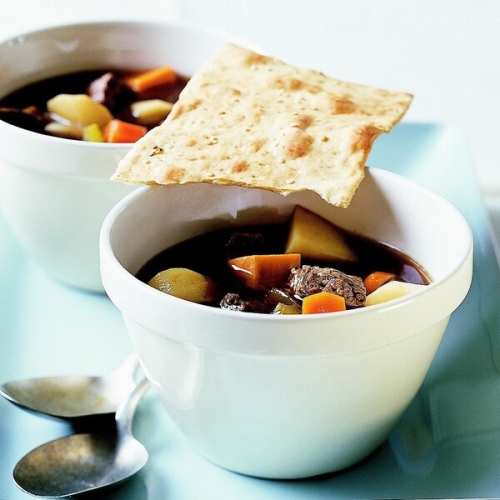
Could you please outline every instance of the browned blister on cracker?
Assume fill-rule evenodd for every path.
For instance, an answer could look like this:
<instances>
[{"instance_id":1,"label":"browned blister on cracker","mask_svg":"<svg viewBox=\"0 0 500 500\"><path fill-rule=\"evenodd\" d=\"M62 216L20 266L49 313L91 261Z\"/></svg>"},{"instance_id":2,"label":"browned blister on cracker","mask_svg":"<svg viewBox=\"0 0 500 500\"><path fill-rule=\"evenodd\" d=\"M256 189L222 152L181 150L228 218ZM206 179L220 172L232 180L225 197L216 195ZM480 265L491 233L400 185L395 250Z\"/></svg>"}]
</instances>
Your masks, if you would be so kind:
<instances>
[{"instance_id":1,"label":"browned blister on cracker","mask_svg":"<svg viewBox=\"0 0 500 500\"><path fill-rule=\"evenodd\" d=\"M402 117L411 103L412 97L409 93L389 91L336 80L316 71L294 67L281 61L228 43L219 50L190 80L165 122L138 141L118 166L112 179L133 184L177 184L201 182L247 186L271 190L285 195L297 191L312 190L334 206L347 207L364 176L365 163L375 140L380 134L389 132Z\"/></svg>"}]
</instances>

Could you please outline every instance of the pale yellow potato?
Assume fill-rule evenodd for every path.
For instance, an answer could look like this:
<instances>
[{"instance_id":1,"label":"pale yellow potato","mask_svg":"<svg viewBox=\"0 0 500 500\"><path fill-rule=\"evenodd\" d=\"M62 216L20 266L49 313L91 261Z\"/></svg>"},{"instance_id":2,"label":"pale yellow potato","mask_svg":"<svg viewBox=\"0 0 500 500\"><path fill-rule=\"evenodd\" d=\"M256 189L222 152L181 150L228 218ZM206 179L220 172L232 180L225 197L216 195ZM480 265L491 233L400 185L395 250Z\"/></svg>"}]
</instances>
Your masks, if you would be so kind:
<instances>
[{"instance_id":1,"label":"pale yellow potato","mask_svg":"<svg viewBox=\"0 0 500 500\"><path fill-rule=\"evenodd\" d=\"M367 296L365 306L375 305L402 297L414 292L427 285L402 282L398 281L391 281L383 285Z\"/></svg>"},{"instance_id":2,"label":"pale yellow potato","mask_svg":"<svg viewBox=\"0 0 500 500\"><path fill-rule=\"evenodd\" d=\"M83 136L83 131L81 127L75 125L69 124L70 125L57 122L50 122L45 126L44 130L49 134L58 137L65 138L69 139L82 140Z\"/></svg>"},{"instance_id":3,"label":"pale yellow potato","mask_svg":"<svg viewBox=\"0 0 500 500\"><path fill-rule=\"evenodd\" d=\"M328 221L316 214L298 205L294 211L292 218L285 253L300 253L303 259L315 259L330 262L353 262L357 260L357 255L348 244L340 230Z\"/></svg>"},{"instance_id":4,"label":"pale yellow potato","mask_svg":"<svg viewBox=\"0 0 500 500\"><path fill-rule=\"evenodd\" d=\"M151 99L149 100L138 101L131 104L132 115L136 118L139 124L146 126L157 125L166 118L172 109L173 104L164 100L158 99Z\"/></svg>"},{"instance_id":5,"label":"pale yellow potato","mask_svg":"<svg viewBox=\"0 0 500 500\"><path fill-rule=\"evenodd\" d=\"M87 94L59 94L47 102L47 107L50 112L55 114L74 124L85 126L95 123L101 128L105 126L113 117L110 111L103 105L94 101Z\"/></svg>"},{"instance_id":6,"label":"pale yellow potato","mask_svg":"<svg viewBox=\"0 0 500 500\"><path fill-rule=\"evenodd\" d=\"M197 303L208 303L215 299L215 285L211 279L195 271L185 268L170 268L157 274L147 283L151 286L167 294L186 300Z\"/></svg>"}]
</instances>

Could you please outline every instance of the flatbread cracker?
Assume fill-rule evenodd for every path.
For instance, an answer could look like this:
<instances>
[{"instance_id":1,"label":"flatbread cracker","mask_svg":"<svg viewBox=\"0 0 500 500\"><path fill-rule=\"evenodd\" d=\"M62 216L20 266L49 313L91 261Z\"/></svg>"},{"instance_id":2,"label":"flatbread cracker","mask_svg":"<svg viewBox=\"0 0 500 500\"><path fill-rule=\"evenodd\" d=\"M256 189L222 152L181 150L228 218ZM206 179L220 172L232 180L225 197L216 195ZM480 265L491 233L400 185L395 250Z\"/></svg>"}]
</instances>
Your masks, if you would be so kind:
<instances>
[{"instance_id":1,"label":"flatbread cracker","mask_svg":"<svg viewBox=\"0 0 500 500\"><path fill-rule=\"evenodd\" d=\"M319 72L295 67L274 58L259 54L232 44L226 44L189 81L165 122L138 141L120 163L112 179L132 184L179 184L201 182L247 186L270 190L286 195L295 191L313 190L332 205L347 207L364 176L364 167L374 141L380 134L389 132L402 117L411 103L412 94L393 92L332 79Z\"/></svg>"}]
</instances>

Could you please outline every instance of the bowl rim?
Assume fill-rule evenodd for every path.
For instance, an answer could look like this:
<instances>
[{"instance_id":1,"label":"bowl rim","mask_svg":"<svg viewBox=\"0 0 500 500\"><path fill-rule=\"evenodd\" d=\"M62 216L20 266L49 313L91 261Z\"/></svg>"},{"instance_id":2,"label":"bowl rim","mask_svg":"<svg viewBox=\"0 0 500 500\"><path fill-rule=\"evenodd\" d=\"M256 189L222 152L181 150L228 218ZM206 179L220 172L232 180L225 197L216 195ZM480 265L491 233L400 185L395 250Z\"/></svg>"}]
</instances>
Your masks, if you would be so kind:
<instances>
[{"instance_id":1,"label":"bowl rim","mask_svg":"<svg viewBox=\"0 0 500 500\"><path fill-rule=\"evenodd\" d=\"M177 29L184 30L194 33L200 33L206 36L215 36L227 39L228 42L239 44L262 52L262 49L252 42L228 31L185 20L175 20L171 19L162 21L154 20L102 20L62 23L19 32L6 38L0 39L0 54L3 48L25 43L29 40L37 37L56 34L69 30L77 29L83 32L91 28L105 29L110 27L119 28L124 28L132 26L139 29L147 30L152 28L159 29L173 30ZM64 143L84 149L103 150L113 152L125 148L130 148L134 143L121 143L115 144L84 141L53 136L43 134L18 127L0 119L0 127L11 133L20 134L20 137L26 136L26 140L32 140L33 136L41 137L44 142L57 145Z\"/></svg>"}]
</instances>

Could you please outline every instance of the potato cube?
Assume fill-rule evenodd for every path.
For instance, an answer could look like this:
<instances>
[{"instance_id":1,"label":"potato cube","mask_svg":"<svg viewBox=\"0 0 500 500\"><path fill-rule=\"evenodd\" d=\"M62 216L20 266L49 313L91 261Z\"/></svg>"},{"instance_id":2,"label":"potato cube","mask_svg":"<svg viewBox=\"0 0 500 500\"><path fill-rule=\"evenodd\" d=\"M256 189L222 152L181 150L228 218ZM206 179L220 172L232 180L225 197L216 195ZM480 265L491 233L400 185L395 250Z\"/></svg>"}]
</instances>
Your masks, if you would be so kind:
<instances>
[{"instance_id":1,"label":"potato cube","mask_svg":"<svg viewBox=\"0 0 500 500\"><path fill-rule=\"evenodd\" d=\"M172 295L185 300L197 303L208 303L214 299L216 294L216 288L215 284L210 278L192 270L185 268L170 268L156 274L147 284L167 294Z\"/></svg>"},{"instance_id":2,"label":"potato cube","mask_svg":"<svg viewBox=\"0 0 500 500\"><path fill-rule=\"evenodd\" d=\"M303 259L309 259L326 261L331 262L353 262L357 260L357 255L351 248L346 241L342 233L338 228L328 221L320 216L298 205L294 211L292 218L285 253L300 253Z\"/></svg>"},{"instance_id":3,"label":"potato cube","mask_svg":"<svg viewBox=\"0 0 500 500\"><path fill-rule=\"evenodd\" d=\"M47 102L47 107L49 111L65 119L74 124L85 126L95 123L100 127L104 127L113 117L109 110L103 105L94 101L86 94L58 94Z\"/></svg>"},{"instance_id":4,"label":"potato cube","mask_svg":"<svg viewBox=\"0 0 500 500\"><path fill-rule=\"evenodd\" d=\"M368 295L365 302L365 306L375 305L402 297L425 287L426 285L410 283L398 281L391 281L376 289L375 291Z\"/></svg>"}]
</instances>

